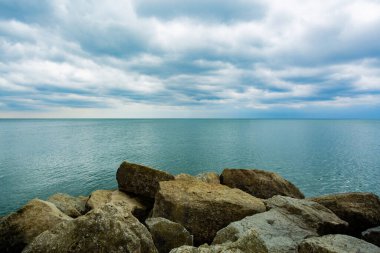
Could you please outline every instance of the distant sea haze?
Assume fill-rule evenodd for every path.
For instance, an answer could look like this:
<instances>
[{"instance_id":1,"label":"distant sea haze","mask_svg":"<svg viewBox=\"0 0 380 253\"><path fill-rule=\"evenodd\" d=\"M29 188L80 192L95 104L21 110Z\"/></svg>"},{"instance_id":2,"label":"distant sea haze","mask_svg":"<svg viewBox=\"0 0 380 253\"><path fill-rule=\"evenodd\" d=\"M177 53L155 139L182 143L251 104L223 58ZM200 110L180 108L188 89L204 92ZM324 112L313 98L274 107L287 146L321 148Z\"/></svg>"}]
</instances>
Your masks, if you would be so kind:
<instances>
[{"instance_id":1,"label":"distant sea haze","mask_svg":"<svg viewBox=\"0 0 380 253\"><path fill-rule=\"evenodd\" d=\"M115 176L116 170L121 162L125 160L150 166L175 174L184 173L195 174L206 171L215 171L219 173L225 168L258 168L276 172L297 185L306 196L314 196L331 193L357 191L365 191L380 194L380 120L285 120L207 119L76 119L22 120L2 119L0 123L0 209L0 216L17 209L34 197L45 199L58 191L74 195L86 195L96 189L112 189L117 187Z\"/></svg>"}]
</instances>

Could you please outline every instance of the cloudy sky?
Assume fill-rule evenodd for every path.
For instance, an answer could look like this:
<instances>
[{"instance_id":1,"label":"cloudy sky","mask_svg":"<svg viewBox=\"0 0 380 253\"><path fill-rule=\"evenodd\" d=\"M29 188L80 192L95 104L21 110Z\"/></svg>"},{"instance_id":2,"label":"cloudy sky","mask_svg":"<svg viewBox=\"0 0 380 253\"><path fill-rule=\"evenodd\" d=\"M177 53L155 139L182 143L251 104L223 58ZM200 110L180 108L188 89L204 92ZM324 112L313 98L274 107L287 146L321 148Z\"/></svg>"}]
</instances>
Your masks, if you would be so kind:
<instances>
[{"instance_id":1,"label":"cloudy sky","mask_svg":"<svg viewBox=\"0 0 380 253\"><path fill-rule=\"evenodd\" d=\"M0 117L226 117L359 118L380 118L380 0L333 0L327 1L305 0L194 0L190 1L168 0L113 0L105 1L83 0L0 0Z\"/></svg>"}]
</instances>

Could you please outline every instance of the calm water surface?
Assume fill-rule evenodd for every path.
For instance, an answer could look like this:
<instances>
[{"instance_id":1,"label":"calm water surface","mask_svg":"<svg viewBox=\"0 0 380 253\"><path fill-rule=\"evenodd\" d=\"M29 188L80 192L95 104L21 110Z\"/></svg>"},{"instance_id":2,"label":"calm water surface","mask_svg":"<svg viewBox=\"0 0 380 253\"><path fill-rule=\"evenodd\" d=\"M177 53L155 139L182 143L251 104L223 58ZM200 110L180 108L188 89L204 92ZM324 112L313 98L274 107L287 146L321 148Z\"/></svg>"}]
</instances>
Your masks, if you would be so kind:
<instances>
[{"instance_id":1,"label":"calm water surface","mask_svg":"<svg viewBox=\"0 0 380 253\"><path fill-rule=\"evenodd\" d=\"M277 172L294 183L308 196L339 192L358 191L369 191L380 195L380 121L338 120L183 120L110 120L0 120L0 215L15 210L34 197L45 199L56 192L63 192L74 195L87 194L96 189L116 188L115 171L123 160L140 163L167 171L174 174L183 173L195 174L205 171L221 172L223 168L259 168Z\"/></svg>"}]
</instances>

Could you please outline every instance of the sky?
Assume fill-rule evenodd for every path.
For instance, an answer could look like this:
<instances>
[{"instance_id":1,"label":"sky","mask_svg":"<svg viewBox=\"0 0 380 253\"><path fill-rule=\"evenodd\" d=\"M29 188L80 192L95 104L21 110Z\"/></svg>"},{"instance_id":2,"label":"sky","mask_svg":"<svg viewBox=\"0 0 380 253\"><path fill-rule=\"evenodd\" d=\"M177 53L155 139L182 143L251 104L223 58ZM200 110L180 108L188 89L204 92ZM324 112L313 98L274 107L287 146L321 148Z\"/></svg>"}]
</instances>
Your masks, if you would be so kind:
<instances>
[{"instance_id":1,"label":"sky","mask_svg":"<svg viewBox=\"0 0 380 253\"><path fill-rule=\"evenodd\" d=\"M305 0L195 0L189 1L171 0L111 0L105 1L83 0L0 0L0 118L7 118L183 118L380 118L380 0L331 0L327 1Z\"/></svg>"}]
</instances>

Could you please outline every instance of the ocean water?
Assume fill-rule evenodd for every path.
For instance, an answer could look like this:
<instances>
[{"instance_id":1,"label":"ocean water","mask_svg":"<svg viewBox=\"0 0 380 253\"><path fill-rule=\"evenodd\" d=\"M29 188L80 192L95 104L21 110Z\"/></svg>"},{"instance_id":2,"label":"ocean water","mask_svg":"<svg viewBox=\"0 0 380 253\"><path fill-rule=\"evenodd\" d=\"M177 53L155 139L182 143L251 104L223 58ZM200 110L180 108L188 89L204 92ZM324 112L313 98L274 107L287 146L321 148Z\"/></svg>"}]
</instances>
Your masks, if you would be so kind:
<instances>
[{"instance_id":1,"label":"ocean water","mask_svg":"<svg viewBox=\"0 0 380 253\"><path fill-rule=\"evenodd\" d=\"M58 191L74 195L86 195L96 189L110 189L117 188L115 173L120 163L125 160L150 166L167 171L174 174L183 173L195 174L206 171L220 172L225 168L258 168L276 172L294 183L308 196L351 191L366 191L380 194L380 121L369 120L288 120L182 119L133 119L42 120L8 120L2 119L0 125L0 215L16 210L34 197L44 199Z\"/></svg>"}]
</instances>

